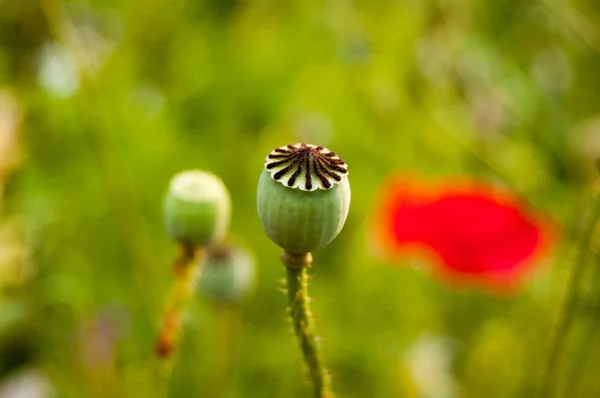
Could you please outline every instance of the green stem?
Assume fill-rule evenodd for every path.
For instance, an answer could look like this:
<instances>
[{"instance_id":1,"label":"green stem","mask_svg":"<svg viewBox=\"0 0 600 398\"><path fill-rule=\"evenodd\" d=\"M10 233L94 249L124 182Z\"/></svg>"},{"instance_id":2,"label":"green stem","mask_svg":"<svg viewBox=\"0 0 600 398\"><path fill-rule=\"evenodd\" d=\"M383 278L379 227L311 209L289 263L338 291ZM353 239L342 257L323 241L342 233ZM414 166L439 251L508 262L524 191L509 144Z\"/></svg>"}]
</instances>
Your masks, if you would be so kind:
<instances>
[{"instance_id":1,"label":"green stem","mask_svg":"<svg viewBox=\"0 0 600 398\"><path fill-rule=\"evenodd\" d=\"M301 348L304 360L308 368L308 372L313 384L315 398L333 398L333 394L331 388L330 378L321 358L319 347L318 343L313 331L314 327L314 323L311 311L309 305L309 298L307 294L307 268L312 264L312 257L311 253L299 254L292 254L285 251L281 258L287 270L287 288L289 304L289 314L293 324L295 334L297 338Z\"/></svg>"},{"instance_id":2,"label":"green stem","mask_svg":"<svg viewBox=\"0 0 600 398\"><path fill-rule=\"evenodd\" d=\"M585 321L583 335L580 340L573 361L571 361L571 371L567 379L566 386L563 392L562 397L566 398L576 396L577 384L583 371L585 370L590 350L597 336L600 325L600 317L597 316L599 307L598 299L600 291L600 255L598 255L597 247L595 245L591 247L595 254L594 257L593 267L590 271L589 282L589 288L585 291L585 295L582 299L585 310Z\"/></svg>"},{"instance_id":3,"label":"green stem","mask_svg":"<svg viewBox=\"0 0 600 398\"><path fill-rule=\"evenodd\" d=\"M551 337L549 347L547 361L543 370L540 387L538 394L539 398L548 398L554 379L554 375L558 358L575 317L576 310L579 300L579 287L581 284L590 249L591 244L596 226L600 217L600 195L596 191L591 208L584 220L582 226L579 239L577 243L575 260L568 283L564 300L558 314L558 318Z\"/></svg>"},{"instance_id":4,"label":"green stem","mask_svg":"<svg viewBox=\"0 0 600 398\"><path fill-rule=\"evenodd\" d=\"M201 248L195 248L188 245L182 245L180 254L173 263L173 270L175 278L168 296L166 308L161 323L161 328L156 343L156 352L157 356L163 359L167 359L171 357L178 344L182 326L182 314L187 307L194 291L195 285L199 275L201 260L205 254L205 249Z\"/></svg>"},{"instance_id":5,"label":"green stem","mask_svg":"<svg viewBox=\"0 0 600 398\"><path fill-rule=\"evenodd\" d=\"M564 390L562 396L564 398L574 397L577 388L577 384L583 371L585 370L589 351L597 335L600 319L595 314L591 316L590 323L584 333L585 333L581 340L581 342L573 361L571 363L572 368L570 373Z\"/></svg>"},{"instance_id":6,"label":"green stem","mask_svg":"<svg viewBox=\"0 0 600 398\"><path fill-rule=\"evenodd\" d=\"M217 334L214 339L217 353L214 365L214 375L213 379L216 386L213 390L213 395L225 398L234 396L233 388L236 375L235 368L237 353L237 344L240 332L242 327L241 322L241 309L238 303L224 303L215 305L215 311L218 317Z\"/></svg>"}]
</instances>

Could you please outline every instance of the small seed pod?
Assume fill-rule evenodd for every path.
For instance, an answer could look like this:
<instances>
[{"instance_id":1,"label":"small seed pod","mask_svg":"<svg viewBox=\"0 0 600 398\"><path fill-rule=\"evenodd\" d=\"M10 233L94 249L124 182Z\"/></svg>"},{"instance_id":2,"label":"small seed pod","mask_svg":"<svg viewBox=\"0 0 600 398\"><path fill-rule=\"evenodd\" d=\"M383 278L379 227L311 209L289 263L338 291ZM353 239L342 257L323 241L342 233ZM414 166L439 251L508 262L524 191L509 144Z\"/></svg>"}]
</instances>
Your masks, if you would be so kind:
<instances>
[{"instance_id":1,"label":"small seed pod","mask_svg":"<svg viewBox=\"0 0 600 398\"><path fill-rule=\"evenodd\" d=\"M197 170L179 172L172 179L164 203L165 225L167 232L172 239L183 244L194 246L207 246L223 239L229 224L231 203L229 194L221 179L210 173Z\"/></svg>"},{"instance_id":2,"label":"small seed pod","mask_svg":"<svg viewBox=\"0 0 600 398\"><path fill-rule=\"evenodd\" d=\"M198 284L198 293L203 296L213 301L220 303L233 303L241 300L248 295L254 283L255 269L255 264L254 259L248 250L240 246L228 245L216 245L208 251L208 256L202 265L203 269Z\"/></svg>"},{"instance_id":3,"label":"small seed pod","mask_svg":"<svg viewBox=\"0 0 600 398\"><path fill-rule=\"evenodd\" d=\"M346 162L334 153L321 146L300 143L277 148L268 155L265 166L258 183L257 198L258 214L265 232L271 240L287 252L300 254L310 252L325 246L335 238L342 228L348 213L351 196Z\"/></svg>"}]
</instances>

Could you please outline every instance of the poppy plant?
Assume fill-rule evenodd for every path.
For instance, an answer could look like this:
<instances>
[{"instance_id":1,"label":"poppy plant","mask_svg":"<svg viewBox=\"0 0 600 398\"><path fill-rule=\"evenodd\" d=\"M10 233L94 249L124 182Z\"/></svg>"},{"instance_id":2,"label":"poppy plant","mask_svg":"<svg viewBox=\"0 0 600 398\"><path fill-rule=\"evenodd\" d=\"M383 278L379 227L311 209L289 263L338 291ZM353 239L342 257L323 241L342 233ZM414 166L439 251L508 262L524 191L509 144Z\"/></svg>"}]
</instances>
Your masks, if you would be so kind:
<instances>
[{"instance_id":1,"label":"poppy plant","mask_svg":"<svg viewBox=\"0 0 600 398\"><path fill-rule=\"evenodd\" d=\"M393 255L401 255L416 250L429 256L433 261L439 274L453 282L477 282L503 288L514 286L535 264L548 245L550 229L541 217L528 210L514 195L479 182L450 180L434 183L427 183L414 178L396 177L387 181L382 192L377 215L377 239L386 252Z\"/></svg>"}]
</instances>

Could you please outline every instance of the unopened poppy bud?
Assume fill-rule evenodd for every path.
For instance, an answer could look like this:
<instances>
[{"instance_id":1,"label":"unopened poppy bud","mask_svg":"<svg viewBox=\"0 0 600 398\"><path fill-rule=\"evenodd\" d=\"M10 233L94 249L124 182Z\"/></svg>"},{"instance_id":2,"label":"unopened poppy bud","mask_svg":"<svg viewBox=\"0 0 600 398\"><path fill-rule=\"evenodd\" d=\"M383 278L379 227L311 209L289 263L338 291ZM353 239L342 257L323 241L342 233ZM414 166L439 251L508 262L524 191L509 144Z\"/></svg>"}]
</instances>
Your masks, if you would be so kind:
<instances>
[{"instance_id":1,"label":"unopened poppy bud","mask_svg":"<svg viewBox=\"0 0 600 398\"><path fill-rule=\"evenodd\" d=\"M166 230L170 237L179 243L195 246L206 246L222 240L225 235L229 223L231 206L229 193L221 179L210 173L197 170L179 172L172 179L164 203L165 224Z\"/></svg>"},{"instance_id":2,"label":"unopened poppy bud","mask_svg":"<svg viewBox=\"0 0 600 398\"><path fill-rule=\"evenodd\" d=\"M207 257L202 265L203 269L198 284L198 293L215 302L226 303L231 303L240 301L249 293L253 285L255 272L255 264L254 259L248 250L240 246L224 244L213 247L209 251Z\"/></svg>"},{"instance_id":3,"label":"unopened poppy bud","mask_svg":"<svg viewBox=\"0 0 600 398\"><path fill-rule=\"evenodd\" d=\"M257 205L259 217L267 236L275 243L289 253L308 253L325 246L335 238L342 228L348 213L351 196L346 162L334 153L321 146L300 143L295 145L289 145L277 148L268 155L265 166L259 180L257 194Z\"/></svg>"}]
</instances>

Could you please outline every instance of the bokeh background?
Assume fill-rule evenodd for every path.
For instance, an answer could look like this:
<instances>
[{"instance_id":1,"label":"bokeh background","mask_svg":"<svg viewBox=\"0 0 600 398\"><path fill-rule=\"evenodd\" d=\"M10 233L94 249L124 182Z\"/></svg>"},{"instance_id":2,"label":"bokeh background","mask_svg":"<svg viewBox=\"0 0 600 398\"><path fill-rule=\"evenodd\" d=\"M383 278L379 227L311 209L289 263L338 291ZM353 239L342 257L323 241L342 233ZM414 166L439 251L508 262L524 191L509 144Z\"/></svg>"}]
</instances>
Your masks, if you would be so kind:
<instances>
[{"instance_id":1,"label":"bokeh background","mask_svg":"<svg viewBox=\"0 0 600 398\"><path fill-rule=\"evenodd\" d=\"M301 141L324 145L340 154L349 164L353 201L345 228L332 245L315 253L310 289L326 361L339 397L492 397L532 397L572 260L577 228L590 195L600 144L600 5L596 0L447 0L315 1L222 0L74 1L0 0L0 397L164 397L152 348L171 277L170 264L178 249L163 233L161 203L170 177L179 170L198 168L219 174L230 189L234 205L230 236L251 249L257 262L257 277L253 294L233 310L196 297L167 393L173 397L307 397L311 392L302 375L300 355L286 319L279 249L264 236L255 209L255 189L266 156L274 147ZM511 190L557 226L556 246L518 291L502 296L477 286L457 289L432 278L424 259L392 260L380 255L371 238L377 193L388 175L400 171L428 177L471 176ZM585 308L579 313L560 364L554 390L555 396L592 397L600 395L595 359L600 348L584 331L598 313L593 300L600 288L590 284Z\"/></svg>"}]
</instances>

